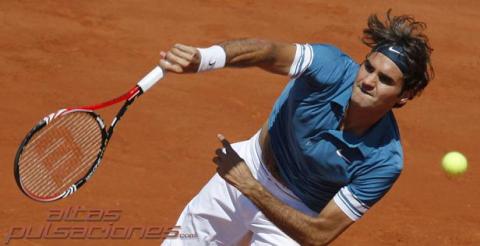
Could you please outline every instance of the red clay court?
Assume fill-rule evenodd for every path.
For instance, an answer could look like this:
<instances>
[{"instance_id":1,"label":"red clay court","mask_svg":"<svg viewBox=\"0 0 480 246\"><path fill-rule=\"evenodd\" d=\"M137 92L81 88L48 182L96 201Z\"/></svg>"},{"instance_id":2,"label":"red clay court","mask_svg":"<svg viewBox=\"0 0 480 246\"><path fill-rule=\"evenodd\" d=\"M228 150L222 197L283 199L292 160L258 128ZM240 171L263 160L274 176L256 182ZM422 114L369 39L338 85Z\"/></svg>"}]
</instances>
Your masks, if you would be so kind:
<instances>
[{"instance_id":1,"label":"red clay court","mask_svg":"<svg viewBox=\"0 0 480 246\"><path fill-rule=\"evenodd\" d=\"M427 33L435 50L433 56L436 78L422 96L396 112L405 152L405 170L390 193L331 245L480 245L480 161L478 140L480 136L480 86L477 74L480 69L480 2L474 1L369 1L365 3L354 1L333 2L304 0L294 1L211 0L199 1L122 1L0 1L0 77L2 101L0 108L2 123L0 130L0 232L3 240L13 227L31 228L38 232L46 223L52 211L65 211L74 206L90 211L119 210L121 216L115 225L124 227L143 226L172 227L184 206L216 171L211 159L218 144L215 134L222 133L233 142L246 139L256 132L267 117L276 98L287 82L287 78L266 73L258 69L226 70L194 75L180 75L170 74L133 105L117 128L101 166L90 182L72 197L55 203L37 203L24 196L16 186L13 176L13 161L18 145L28 130L45 115L60 108L95 103L114 97L127 90L155 65L159 58L159 51L167 49L176 42L199 46L205 46L231 38L258 37L289 42L323 42L335 44L358 61L362 60L368 49L360 43L360 34L370 13L383 13L391 7L394 14L411 14L428 24ZM50 239L11 240L8 245L159 245L162 240L133 238L129 240L113 239L106 240ZM458 149L468 157L470 166L466 174L454 179L447 177L440 168L440 160L445 152ZM73 222L64 220L53 225L66 227L109 225L106 220ZM101 112L108 123L117 108Z\"/></svg>"}]
</instances>

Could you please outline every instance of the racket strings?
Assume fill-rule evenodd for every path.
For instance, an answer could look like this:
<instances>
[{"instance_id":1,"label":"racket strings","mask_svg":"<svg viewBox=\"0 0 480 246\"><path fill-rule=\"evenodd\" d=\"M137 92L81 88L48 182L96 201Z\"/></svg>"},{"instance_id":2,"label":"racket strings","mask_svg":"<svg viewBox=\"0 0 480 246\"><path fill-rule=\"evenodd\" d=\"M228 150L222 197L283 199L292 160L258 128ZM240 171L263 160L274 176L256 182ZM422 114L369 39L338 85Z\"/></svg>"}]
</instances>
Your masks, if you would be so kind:
<instances>
[{"instance_id":1,"label":"racket strings","mask_svg":"<svg viewBox=\"0 0 480 246\"><path fill-rule=\"evenodd\" d=\"M54 197L60 195L79 179L85 176L91 166L96 159L101 147L102 139L102 132L96 119L91 114L84 112L72 112L56 118L33 136L25 147L19 160L19 175L23 189L38 197Z\"/></svg>"}]
</instances>

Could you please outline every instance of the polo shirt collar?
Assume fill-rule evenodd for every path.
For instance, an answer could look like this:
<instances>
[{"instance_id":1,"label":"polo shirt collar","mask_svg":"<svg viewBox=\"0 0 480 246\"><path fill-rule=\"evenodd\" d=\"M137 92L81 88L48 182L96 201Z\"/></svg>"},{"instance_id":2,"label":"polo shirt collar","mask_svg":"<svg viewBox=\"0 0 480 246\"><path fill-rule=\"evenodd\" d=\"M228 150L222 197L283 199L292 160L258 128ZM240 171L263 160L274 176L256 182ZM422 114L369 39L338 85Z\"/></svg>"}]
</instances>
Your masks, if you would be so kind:
<instances>
[{"instance_id":1,"label":"polo shirt collar","mask_svg":"<svg viewBox=\"0 0 480 246\"><path fill-rule=\"evenodd\" d=\"M340 116L340 121L343 116L344 115L349 103L350 99L352 95L353 86L351 85L340 94L332 99L330 103L331 103L332 107L336 114Z\"/></svg>"},{"instance_id":2,"label":"polo shirt collar","mask_svg":"<svg viewBox=\"0 0 480 246\"><path fill-rule=\"evenodd\" d=\"M391 122L395 121L393 117L393 112L390 111L370 128L366 133L359 137L351 133L343 131L337 130L331 130L327 132L341 141L350 148L355 148L359 150L363 156L363 157L367 157L371 152L384 144L383 140L389 138L385 138L385 134L391 134L393 129L397 133L396 125L392 126Z\"/></svg>"}]
</instances>

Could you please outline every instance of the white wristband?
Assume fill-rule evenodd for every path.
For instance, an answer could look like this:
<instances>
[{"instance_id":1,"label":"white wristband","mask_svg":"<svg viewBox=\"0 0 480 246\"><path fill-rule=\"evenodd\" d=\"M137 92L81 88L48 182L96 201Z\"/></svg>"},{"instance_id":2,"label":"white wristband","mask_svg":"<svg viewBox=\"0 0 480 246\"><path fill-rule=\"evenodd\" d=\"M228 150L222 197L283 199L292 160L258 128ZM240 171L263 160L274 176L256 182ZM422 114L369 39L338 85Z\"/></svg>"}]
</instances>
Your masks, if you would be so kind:
<instances>
[{"instance_id":1,"label":"white wristband","mask_svg":"<svg viewBox=\"0 0 480 246\"><path fill-rule=\"evenodd\" d=\"M200 72L207 71L224 67L226 62L226 54L224 50L221 46L217 45L215 45L208 48L197 48L200 54L200 58L201 58L199 67L197 72Z\"/></svg>"}]
</instances>

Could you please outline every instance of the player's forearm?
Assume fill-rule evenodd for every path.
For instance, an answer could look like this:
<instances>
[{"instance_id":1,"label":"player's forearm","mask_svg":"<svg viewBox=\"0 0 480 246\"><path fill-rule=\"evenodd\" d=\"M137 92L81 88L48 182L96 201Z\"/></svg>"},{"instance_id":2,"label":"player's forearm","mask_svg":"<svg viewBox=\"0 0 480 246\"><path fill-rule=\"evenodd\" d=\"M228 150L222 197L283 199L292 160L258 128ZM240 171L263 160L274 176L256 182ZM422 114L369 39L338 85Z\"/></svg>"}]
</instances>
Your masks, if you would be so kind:
<instances>
[{"instance_id":1,"label":"player's forearm","mask_svg":"<svg viewBox=\"0 0 480 246\"><path fill-rule=\"evenodd\" d=\"M241 191L259 208L267 218L288 235L302 245L325 245L335 238L336 235L333 235L329 230L328 225L328 221L324 221L320 218L315 217L311 217L283 203L276 198L259 183L257 182L253 185L249 185L249 187L240 187Z\"/></svg>"},{"instance_id":2,"label":"player's forearm","mask_svg":"<svg viewBox=\"0 0 480 246\"><path fill-rule=\"evenodd\" d=\"M244 67L257 66L271 72L285 75L289 73L289 68L293 60L295 47L293 45L273 42L260 39L239 39L222 42L220 45L225 51L226 55L226 67Z\"/></svg>"},{"instance_id":3,"label":"player's forearm","mask_svg":"<svg viewBox=\"0 0 480 246\"><path fill-rule=\"evenodd\" d=\"M274 59L273 54L274 44L268 41L257 39L239 39L233 40L226 41L220 44L220 45L225 51L227 59L226 60L226 66L241 67L256 66L263 63L271 63Z\"/></svg>"},{"instance_id":4,"label":"player's forearm","mask_svg":"<svg viewBox=\"0 0 480 246\"><path fill-rule=\"evenodd\" d=\"M257 66L270 72L284 75L288 75L296 52L296 46L292 44L288 44L256 39L239 39L222 42L224 43L206 48L198 48L181 44L176 44L168 51L160 51L161 58L159 64L163 70L178 73L190 73L207 71L224 67L242 67Z\"/></svg>"}]
</instances>

